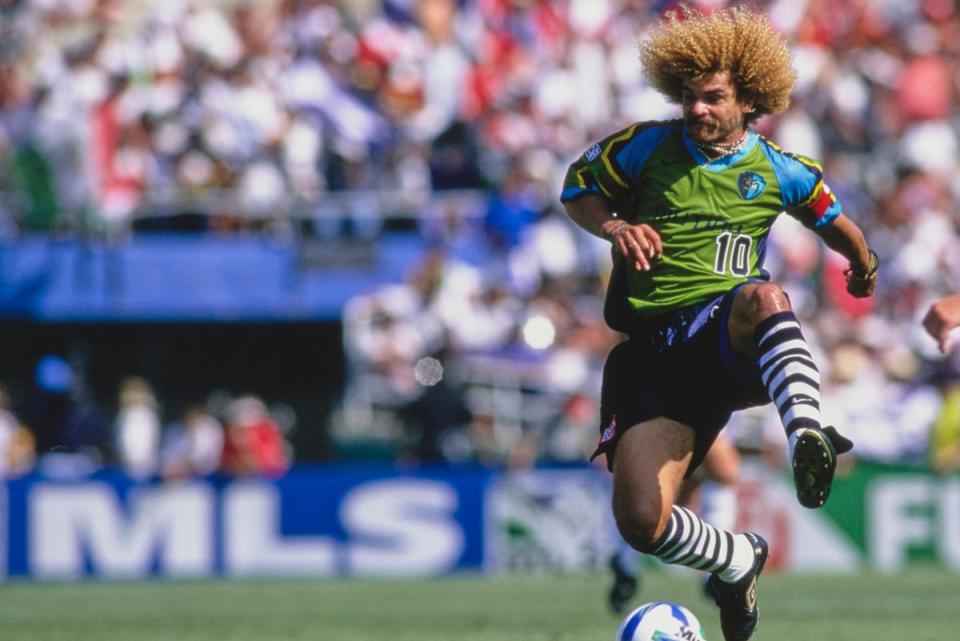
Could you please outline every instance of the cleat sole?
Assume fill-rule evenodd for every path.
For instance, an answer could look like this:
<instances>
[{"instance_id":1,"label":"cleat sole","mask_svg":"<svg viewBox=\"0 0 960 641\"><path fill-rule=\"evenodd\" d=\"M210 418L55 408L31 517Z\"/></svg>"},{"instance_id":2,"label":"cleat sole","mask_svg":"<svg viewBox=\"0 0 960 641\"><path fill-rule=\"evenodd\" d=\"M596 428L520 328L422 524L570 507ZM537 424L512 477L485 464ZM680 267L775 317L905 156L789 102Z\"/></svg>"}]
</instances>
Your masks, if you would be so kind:
<instances>
[{"instance_id":1,"label":"cleat sole","mask_svg":"<svg viewBox=\"0 0 960 641\"><path fill-rule=\"evenodd\" d=\"M805 507L813 509L823 506L829 497L836 465L836 456L832 445L824 433L813 429L805 429L798 438L795 446L793 458L793 468L798 501Z\"/></svg>"}]
</instances>

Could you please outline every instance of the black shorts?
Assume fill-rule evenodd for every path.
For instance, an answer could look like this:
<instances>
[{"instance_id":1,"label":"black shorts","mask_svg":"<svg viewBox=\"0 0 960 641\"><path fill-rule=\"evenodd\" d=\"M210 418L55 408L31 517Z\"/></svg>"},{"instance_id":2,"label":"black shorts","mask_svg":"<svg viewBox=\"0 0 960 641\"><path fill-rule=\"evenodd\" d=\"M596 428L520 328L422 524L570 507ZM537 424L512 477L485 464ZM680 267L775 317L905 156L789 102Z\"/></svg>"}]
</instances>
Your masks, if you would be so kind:
<instances>
[{"instance_id":1,"label":"black shorts","mask_svg":"<svg viewBox=\"0 0 960 641\"><path fill-rule=\"evenodd\" d=\"M683 423L695 429L694 455L686 473L688 477L702 462L708 450L734 411L771 402L761 381L757 364L733 353L727 329L731 305L736 294L736 289L709 302L639 321L630 332L631 338L613 348L604 367L601 400L600 440L593 458L604 452L611 471L617 441L628 428L653 418L664 417Z\"/></svg>"}]
</instances>

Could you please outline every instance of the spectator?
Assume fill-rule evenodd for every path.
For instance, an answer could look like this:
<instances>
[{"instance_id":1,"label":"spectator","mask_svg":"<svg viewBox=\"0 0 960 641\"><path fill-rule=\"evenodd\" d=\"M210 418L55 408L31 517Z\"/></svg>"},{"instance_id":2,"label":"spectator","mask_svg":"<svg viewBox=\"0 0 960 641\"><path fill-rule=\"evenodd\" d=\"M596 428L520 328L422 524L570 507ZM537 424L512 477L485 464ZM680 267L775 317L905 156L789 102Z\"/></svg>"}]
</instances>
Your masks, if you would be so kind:
<instances>
[{"instance_id":1,"label":"spectator","mask_svg":"<svg viewBox=\"0 0 960 641\"><path fill-rule=\"evenodd\" d=\"M160 421L156 399L149 383L144 379L137 377L128 377L122 381L119 393L119 408L114 427L119 461L125 471L132 477L139 480L147 479L159 472L160 432Z\"/></svg>"},{"instance_id":2,"label":"spectator","mask_svg":"<svg viewBox=\"0 0 960 641\"><path fill-rule=\"evenodd\" d=\"M164 478L168 480L179 480L210 475L218 470L223 455L224 441L224 429L220 422L201 406L191 406L185 411L180 419L167 427L165 432L161 451L162 471Z\"/></svg>"},{"instance_id":3,"label":"spectator","mask_svg":"<svg viewBox=\"0 0 960 641\"><path fill-rule=\"evenodd\" d=\"M237 476L262 476L276 478L282 476L290 466L290 453L279 425L271 418L263 401L254 396L243 396L233 400L228 409L228 419L221 467L226 473Z\"/></svg>"},{"instance_id":4,"label":"spectator","mask_svg":"<svg viewBox=\"0 0 960 641\"><path fill-rule=\"evenodd\" d=\"M78 372L59 355L47 355L38 360L35 370L34 385L26 394L16 413L31 432L41 463L48 462L55 471L70 474L88 471L102 464L109 457L109 425L87 388L82 373Z\"/></svg>"},{"instance_id":5,"label":"spectator","mask_svg":"<svg viewBox=\"0 0 960 641\"><path fill-rule=\"evenodd\" d=\"M33 468L35 461L35 443L32 435L18 420L9 409L7 390L0 385L0 479L20 476Z\"/></svg>"},{"instance_id":6,"label":"spectator","mask_svg":"<svg viewBox=\"0 0 960 641\"><path fill-rule=\"evenodd\" d=\"M955 378L951 377L938 382L943 401L932 430L930 448L930 464L935 471L942 474L950 474L960 470L960 383Z\"/></svg>"},{"instance_id":7,"label":"spectator","mask_svg":"<svg viewBox=\"0 0 960 641\"><path fill-rule=\"evenodd\" d=\"M401 457L422 464L433 464L462 461L469 455L468 434L472 415L461 392L444 377L444 369L439 360L429 357L419 360L415 367L415 376L422 389L421 393L410 403L401 409L401 415L405 420L411 445L409 453L402 453Z\"/></svg>"}]
</instances>

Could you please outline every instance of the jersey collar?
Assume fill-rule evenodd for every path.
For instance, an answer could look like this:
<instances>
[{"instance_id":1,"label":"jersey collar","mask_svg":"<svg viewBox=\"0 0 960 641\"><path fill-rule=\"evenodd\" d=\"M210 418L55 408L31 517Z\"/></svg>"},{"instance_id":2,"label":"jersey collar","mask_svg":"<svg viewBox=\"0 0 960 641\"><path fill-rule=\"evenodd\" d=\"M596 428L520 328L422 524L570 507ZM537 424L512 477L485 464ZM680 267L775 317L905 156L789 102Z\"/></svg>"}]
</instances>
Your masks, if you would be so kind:
<instances>
[{"instance_id":1,"label":"jersey collar","mask_svg":"<svg viewBox=\"0 0 960 641\"><path fill-rule=\"evenodd\" d=\"M697 147L689 137L687 127L683 127L682 132L682 136L684 144L688 151L697 163L703 168L709 171L719 172L737 162L748 154L757 143L758 136L753 132L748 130L747 135L747 139L742 149L736 153L727 155L711 160Z\"/></svg>"}]
</instances>

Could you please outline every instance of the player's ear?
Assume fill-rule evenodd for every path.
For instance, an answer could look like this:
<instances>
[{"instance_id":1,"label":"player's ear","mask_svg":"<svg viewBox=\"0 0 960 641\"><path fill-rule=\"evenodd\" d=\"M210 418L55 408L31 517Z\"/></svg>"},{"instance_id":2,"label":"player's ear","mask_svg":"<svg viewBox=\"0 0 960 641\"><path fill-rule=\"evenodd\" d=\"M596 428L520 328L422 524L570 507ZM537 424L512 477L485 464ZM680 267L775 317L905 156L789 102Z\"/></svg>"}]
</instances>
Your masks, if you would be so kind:
<instances>
[{"instance_id":1,"label":"player's ear","mask_svg":"<svg viewBox=\"0 0 960 641\"><path fill-rule=\"evenodd\" d=\"M749 115L755 111L756 98L752 93L745 90L736 83L733 84L734 92L734 98L742 110L745 116Z\"/></svg>"}]
</instances>

